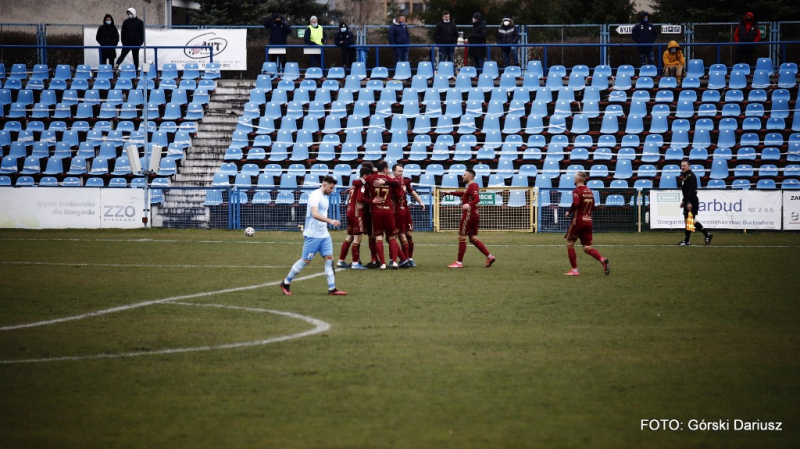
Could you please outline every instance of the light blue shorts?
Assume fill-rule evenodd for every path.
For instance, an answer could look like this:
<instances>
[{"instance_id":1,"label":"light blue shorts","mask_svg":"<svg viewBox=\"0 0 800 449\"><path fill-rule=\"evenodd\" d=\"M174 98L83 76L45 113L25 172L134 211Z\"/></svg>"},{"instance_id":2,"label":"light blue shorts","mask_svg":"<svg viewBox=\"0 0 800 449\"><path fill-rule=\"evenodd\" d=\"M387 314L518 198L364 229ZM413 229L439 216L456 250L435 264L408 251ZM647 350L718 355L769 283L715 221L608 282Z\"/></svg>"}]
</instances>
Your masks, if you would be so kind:
<instances>
[{"instance_id":1,"label":"light blue shorts","mask_svg":"<svg viewBox=\"0 0 800 449\"><path fill-rule=\"evenodd\" d=\"M317 238L304 237L304 241L303 250L301 258L305 260L312 260L315 254L319 252L322 258L333 255L332 237Z\"/></svg>"}]
</instances>

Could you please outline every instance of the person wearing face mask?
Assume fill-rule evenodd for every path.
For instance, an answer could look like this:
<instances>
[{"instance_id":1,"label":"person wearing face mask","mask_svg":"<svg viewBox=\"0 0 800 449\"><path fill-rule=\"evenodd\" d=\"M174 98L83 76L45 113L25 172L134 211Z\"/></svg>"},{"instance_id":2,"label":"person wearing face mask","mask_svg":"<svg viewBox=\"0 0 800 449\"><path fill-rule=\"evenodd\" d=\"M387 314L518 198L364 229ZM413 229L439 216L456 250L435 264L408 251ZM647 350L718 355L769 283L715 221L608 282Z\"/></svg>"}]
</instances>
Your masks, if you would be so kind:
<instances>
[{"instance_id":1,"label":"person wearing face mask","mask_svg":"<svg viewBox=\"0 0 800 449\"><path fill-rule=\"evenodd\" d=\"M321 46L327 43L323 28L318 24L318 20L316 16L311 16L310 21L310 25L305 29L304 40L307 45L314 45ZM309 54L309 62L311 67L321 67L321 56L317 54Z\"/></svg>"},{"instance_id":2,"label":"person wearing face mask","mask_svg":"<svg viewBox=\"0 0 800 449\"><path fill-rule=\"evenodd\" d=\"M470 45L469 51L469 55L473 58L474 64L478 72L481 72L487 55L487 48L483 47L486 43L487 33L487 25L480 13L475 12L472 19L473 24L473 28L471 33L468 37L465 42ZM481 45L479 46L472 46L474 45Z\"/></svg>"},{"instance_id":3,"label":"person wearing face mask","mask_svg":"<svg viewBox=\"0 0 800 449\"><path fill-rule=\"evenodd\" d=\"M398 15L393 21L388 30L388 39L390 44L394 46L394 50L396 62L408 61L409 49L406 45L410 44L410 35L406 25L406 18L402 15Z\"/></svg>"},{"instance_id":4,"label":"person wearing face mask","mask_svg":"<svg viewBox=\"0 0 800 449\"><path fill-rule=\"evenodd\" d=\"M120 40L120 35L114 23L113 17L109 14L106 14L104 18L103 23L98 29L96 35L96 40L99 45L112 48L102 48L100 54L100 64L114 64L116 56L116 47Z\"/></svg>"},{"instance_id":5,"label":"person wearing face mask","mask_svg":"<svg viewBox=\"0 0 800 449\"><path fill-rule=\"evenodd\" d=\"M634 42L638 44L650 44L654 43L658 36L658 32L656 28L650 21L650 12L640 11L640 22L635 25L632 30L631 36ZM639 55L641 65L655 65L654 51L652 46L641 45L636 47Z\"/></svg>"},{"instance_id":6,"label":"person wearing face mask","mask_svg":"<svg viewBox=\"0 0 800 449\"><path fill-rule=\"evenodd\" d=\"M742 19L734 32L734 41L740 43L752 43L761 41L761 34L758 23L754 18L753 13L747 12ZM736 63L746 63L752 66L756 63L755 56L756 45L737 45L736 50L737 56Z\"/></svg>"},{"instance_id":7,"label":"person wearing face mask","mask_svg":"<svg viewBox=\"0 0 800 449\"><path fill-rule=\"evenodd\" d=\"M444 11L442 14L442 19L436 26L434 32L434 40L436 44L447 44L452 45L457 43L458 35L457 29L455 23L451 20L449 11ZM439 60L453 62L455 47L439 47Z\"/></svg>"},{"instance_id":8,"label":"person wearing face mask","mask_svg":"<svg viewBox=\"0 0 800 449\"><path fill-rule=\"evenodd\" d=\"M355 42L353 34L349 29L346 23L341 22L339 26L339 30L334 37L335 44L341 49L342 64L348 71L355 59L356 51L352 46Z\"/></svg>"},{"instance_id":9,"label":"person wearing face mask","mask_svg":"<svg viewBox=\"0 0 800 449\"><path fill-rule=\"evenodd\" d=\"M506 16L502 20L501 25L498 29L497 34L497 44L517 44L520 40L520 35L512 19ZM503 53L505 66L514 65L519 65L516 47L500 47Z\"/></svg>"},{"instance_id":10,"label":"person wearing face mask","mask_svg":"<svg viewBox=\"0 0 800 449\"><path fill-rule=\"evenodd\" d=\"M133 8L128 8L126 12L128 17L122 24L121 41L123 46L131 46L140 47L144 44L144 22L136 16L136 10ZM134 66L137 68L139 67L139 48L123 48L119 57L116 61L115 68L119 66L125 58L129 52L132 54Z\"/></svg>"},{"instance_id":11,"label":"person wearing face mask","mask_svg":"<svg viewBox=\"0 0 800 449\"><path fill-rule=\"evenodd\" d=\"M287 45L288 41L288 37L293 32L290 23L283 18L281 14L276 12L271 15L271 17L266 18L262 21L262 25L270 32L269 39L269 47L281 47ZM270 62L275 62L280 64L281 59L281 54L270 54L269 57Z\"/></svg>"},{"instance_id":12,"label":"person wearing face mask","mask_svg":"<svg viewBox=\"0 0 800 449\"><path fill-rule=\"evenodd\" d=\"M679 81L681 81L683 77L683 73L685 65L685 59L680 46L675 40L669 42L667 50L663 53L662 58L664 69L664 76L670 76L675 78Z\"/></svg>"}]
</instances>

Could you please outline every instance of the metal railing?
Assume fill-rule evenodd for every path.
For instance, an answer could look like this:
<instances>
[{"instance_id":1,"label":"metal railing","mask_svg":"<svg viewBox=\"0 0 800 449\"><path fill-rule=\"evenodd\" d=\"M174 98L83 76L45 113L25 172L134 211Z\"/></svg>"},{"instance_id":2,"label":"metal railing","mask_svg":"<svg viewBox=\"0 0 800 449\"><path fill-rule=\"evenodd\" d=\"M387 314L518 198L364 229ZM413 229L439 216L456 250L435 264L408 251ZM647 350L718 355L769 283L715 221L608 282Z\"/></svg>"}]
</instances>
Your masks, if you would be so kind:
<instances>
[{"instance_id":1,"label":"metal railing","mask_svg":"<svg viewBox=\"0 0 800 449\"><path fill-rule=\"evenodd\" d=\"M158 60L158 54L159 50L192 49L200 49L209 51L209 62L214 62L214 51L213 46L150 46L146 47L140 46L110 46L112 47L100 46L68 45L48 45L44 44L28 45L6 45L0 44L0 55L10 50L36 49L40 55L38 64L43 64L54 68L57 63L52 65L48 64L48 52L62 50L79 50L96 49L98 53L98 60L102 59L101 53L103 49L123 49L147 51L153 51L154 55L153 61L146 61L152 63L159 67ZM145 52L142 56L141 64L145 62Z\"/></svg>"}]
</instances>

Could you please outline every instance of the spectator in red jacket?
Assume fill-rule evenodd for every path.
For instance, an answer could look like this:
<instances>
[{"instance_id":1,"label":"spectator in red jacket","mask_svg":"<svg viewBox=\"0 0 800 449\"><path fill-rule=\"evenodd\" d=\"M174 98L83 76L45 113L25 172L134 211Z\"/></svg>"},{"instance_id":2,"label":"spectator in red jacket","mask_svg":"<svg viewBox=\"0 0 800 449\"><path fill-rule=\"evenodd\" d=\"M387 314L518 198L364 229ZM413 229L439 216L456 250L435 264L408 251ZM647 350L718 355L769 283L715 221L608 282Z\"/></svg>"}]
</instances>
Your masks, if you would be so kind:
<instances>
[{"instance_id":1,"label":"spectator in red jacket","mask_svg":"<svg viewBox=\"0 0 800 449\"><path fill-rule=\"evenodd\" d=\"M761 34L758 23L751 12L747 12L735 30L734 35L734 42L741 43L753 43L761 41ZM746 63L752 66L755 64L756 45L737 45L736 50L737 56L736 63Z\"/></svg>"}]
</instances>

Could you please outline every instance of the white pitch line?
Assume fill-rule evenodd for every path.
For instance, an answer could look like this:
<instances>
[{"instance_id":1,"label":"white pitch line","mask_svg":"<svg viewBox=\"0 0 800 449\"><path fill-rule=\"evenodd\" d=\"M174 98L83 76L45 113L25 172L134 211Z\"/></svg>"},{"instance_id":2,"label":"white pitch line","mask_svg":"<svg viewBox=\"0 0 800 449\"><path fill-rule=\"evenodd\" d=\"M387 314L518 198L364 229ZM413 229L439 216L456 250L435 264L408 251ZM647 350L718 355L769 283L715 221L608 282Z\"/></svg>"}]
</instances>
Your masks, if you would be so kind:
<instances>
[{"instance_id":1,"label":"white pitch line","mask_svg":"<svg viewBox=\"0 0 800 449\"><path fill-rule=\"evenodd\" d=\"M11 265L34 265L57 266L76 266L99 267L122 267L145 268L191 268L195 269L210 268L218 269L219 268L262 268L266 269L273 268L287 268L291 265L273 266L263 266L255 265L249 266L227 265L166 265L144 264L101 264L79 263L73 263L35 262L13 261L0 261L0 264Z\"/></svg>"},{"instance_id":2,"label":"white pitch line","mask_svg":"<svg viewBox=\"0 0 800 449\"><path fill-rule=\"evenodd\" d=\"M137 308L158 304L173 302L188 299L236 292L249 290L278 285L282 280L262 284L198 293L178 296L115 307L77 315L23 324L0 327L0 331L4 331L36 327L59 323L79 320L113 313L126 311ZM296 278L295 281L308 279L326 275L323 272L318 273Z\"/></svg>"},{"instance_id":3,"label":"white pitch line","mask_svg":"<svg viewBox=\"0 0 800 449\"><path fill-rule=\"evenodd\" d=\"M270 344L301 338L325 332L330 329L330 324L315 318L288 312L256 308L229 306L218 304L198 304L177 302L173 304L188 306L209 307L241 310L251 312L276 314L304 321L316 326L312 329L304 332L261 340L223 344L219 345L167 349L143 352L133 352L114 354L100 354L84 356L71 356L15 360L0 360L0 364L38 363L60 361L74 361L123 358L156 355L175 354L222 349L232 349Z\"/></svg>"}]
</instances>

